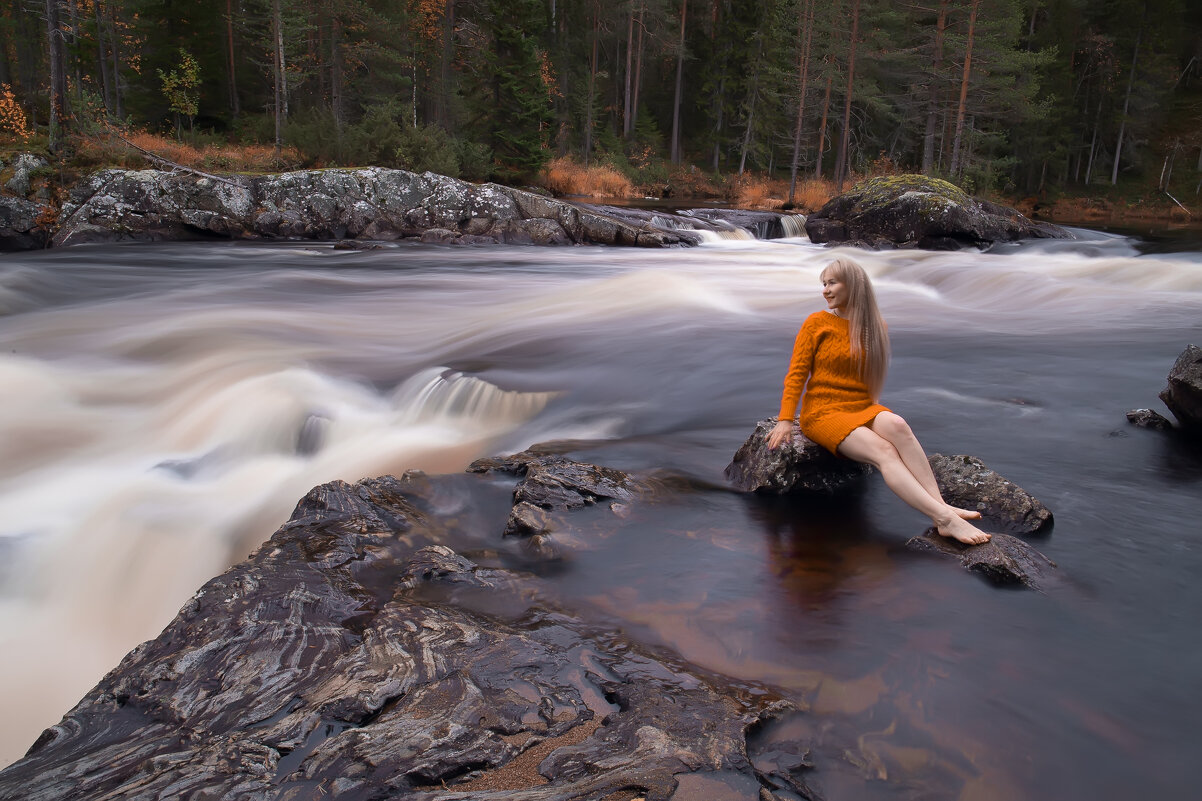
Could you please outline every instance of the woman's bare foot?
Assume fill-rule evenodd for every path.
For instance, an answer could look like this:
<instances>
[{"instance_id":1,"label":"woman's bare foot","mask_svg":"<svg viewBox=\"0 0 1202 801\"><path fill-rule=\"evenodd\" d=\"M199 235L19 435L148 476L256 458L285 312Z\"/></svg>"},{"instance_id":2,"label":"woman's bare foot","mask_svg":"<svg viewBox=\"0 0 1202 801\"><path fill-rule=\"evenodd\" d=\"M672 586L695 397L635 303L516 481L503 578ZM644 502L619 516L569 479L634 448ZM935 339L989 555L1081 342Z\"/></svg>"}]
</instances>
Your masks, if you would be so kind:
<instances>
[{"instance_id":1,"label":"woman's bare foot","mask_svg":"<svg viewBox=\"0 0 1202 801\"><path fill-rule=\"evenodd\" d=\"M983 544L991 539L991 535L981 531L972 526L959 516L958 510L952 509L958 513L942 520L936 520L936 529L940 535L958 540L963 543L971 545Z\"/></svg>"},{"instance_id":2,"label":"woman's bare foot","mask_svg":"<svg viewBox=\"0 0 1202 801\"><path fill-rule=\"evenodd\" d=\"M964 520L979 520L982 516L979 511L956 507L951 507L957 516Z\"/></svg>"}]
</instances>

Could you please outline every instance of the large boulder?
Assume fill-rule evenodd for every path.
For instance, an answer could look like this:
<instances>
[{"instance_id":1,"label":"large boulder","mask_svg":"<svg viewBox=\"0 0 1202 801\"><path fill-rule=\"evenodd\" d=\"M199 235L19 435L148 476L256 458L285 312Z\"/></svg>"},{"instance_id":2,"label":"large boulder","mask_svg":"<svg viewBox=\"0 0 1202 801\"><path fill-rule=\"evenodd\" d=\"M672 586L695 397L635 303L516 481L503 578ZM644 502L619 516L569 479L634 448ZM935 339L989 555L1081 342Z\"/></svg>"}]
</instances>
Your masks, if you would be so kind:
<instances>
[{"instance_id":1,"label":"large boulder","mask_svg":"<svg viewBox=\"0 0 1202 801\"><path fill-rule=\"evenodd\" d=\"M37 173L48 166L45 159L30 153L16 153L8 156L0 156L0 252L35 249L44 247L48 238L48 228L55 212L49 202L49 190L44 181L36 178Z\"/></svg>"},{"instance_id":2,"label":"large boulder","mask_svg":"<svg viewBox=\"0 0 1202 801\"><path fill-rule=\"evenodd\" d=\"M857 184L849 191L833 199L806 219L805 227L811 241L873 248L914 247L945 250L968 246L985 246L995 242L1034 238L1073 238L1070 233L1055 225L1032 221L1013 209L974 199L949 182L920 175L899 175L870 178Z\"/></svg>"},{"instance_id":3,"label":"large boulder","mask_svg":"<svg viewBox=\"0 0 1202 801\"><path fill-rule=\"evenodd\" d=\"M1177 419L1183 430L1194 435L1202 435L1202 349L1191 343L1178 357L1169 373L1167 387L1158 395Z\"/></svg>"},{"instance_id":4,"label":"large boulder","mask_svg":"<svg viewBox=\"0 0 1202 801\"><path fill-rule=\"evenodd\" d=\"M767 446L768 437L776 423L775 418L758 421L750 436L735 454L732 461L725 469L725 475L735 487L743 491L767 494L786 494L796 492L830 493L856 483L872 471L869 466L847 459L837 457L805 437L794 427L793 436L776 449L770 451Z\"/></svg>"},{"instance_id":5,"label":"large boulder","mask_svg":"<svg viewBox=\"0 0 1202 801\"><path fill-rule=\"evenodd\" d=\"M208 177L151 170L103 170L75 184L60 216L60 226L52 241L56 245L128 239L173 239L207 237L385 240L420 237L430 230L435 241L453 244L504 242L527 244L597 243L660 247L693 243L693 238L661 230L647 230L594 211L583 211L561 201L494 184L477 185L432 173L418 174L402 170L367 168L299 171L265 176Z\"/></svg>"},{"instance_id":6,"label":"large boulder","mask_svg":"<svg viewBox=\"0 0 1202 801\"><path fill-rule=\"evenodd\" d=\"M302 499L289 521L250 557L202 587L158 637L136 648L17 762L0 772L0 798L40 801L68 798L283 800L404 798L437 801L490 798L531 801L608 798L619 792L665 801L683 787L719 789L732 776L748 787L785 788L795 797L813 798L804 779L803 744L762 746L749 736L794 708L771 688L742 679L727 680L559 609L524 572L482 567L442 543L462 510L444 501L462 482L487 483L479 477L409 475L319 486Z\"/></svg>"}]
</instances>

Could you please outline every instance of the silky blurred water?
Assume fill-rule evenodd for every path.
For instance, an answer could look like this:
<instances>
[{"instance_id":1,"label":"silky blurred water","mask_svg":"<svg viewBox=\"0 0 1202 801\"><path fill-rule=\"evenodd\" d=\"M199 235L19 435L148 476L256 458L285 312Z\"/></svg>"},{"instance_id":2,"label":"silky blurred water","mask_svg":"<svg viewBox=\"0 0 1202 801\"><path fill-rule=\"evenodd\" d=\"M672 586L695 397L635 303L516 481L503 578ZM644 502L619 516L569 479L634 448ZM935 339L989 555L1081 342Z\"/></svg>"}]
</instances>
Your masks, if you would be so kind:
<instances>
[{"instance_id":1,"label":"silky blurred water","mask_svg":"<svg viewBox=\"0 0 1202 801\"><path fill-rule=\"evenodd\" d=\"M1202 452L1125 423L1126 409L1153 406L1176 355L1190 342L1202 344L1202 253L1145 247L1134 239L1079 230L1083 240L1007 246L988 253L854 252L873 276L893 339L894 360L884 401L907 418L929 451L973 454L1044 501L1057 515L1054 532L1033 544L1059 564L1065 585L1046 594L998 590L944 561L916 557L902 546L926 524L874 480L860 500L823 507L760 503L723 491L722 470L757 419L774 414L796 327L821 304L816 276L835 253L798 240L722 242L681 250L392 247L353 253L322 245L170 244L79 248L7 257L0 265L0 702L7 724L0 734L0 765L15 760L138 642L154 637L195 589L269 536L312 485L410 469L457 473L473 459L549 440L580 440L575 456L623 469L681 474L695 480L578 547L564 567L539 581L563 603L716 671L777 685L811 712L793 725L814 747L813 785L831 798L1192 798L1202 651L1198 636ZM456 546L488 552L499 532L478 532Z\"/></svg>"}]
</instances>

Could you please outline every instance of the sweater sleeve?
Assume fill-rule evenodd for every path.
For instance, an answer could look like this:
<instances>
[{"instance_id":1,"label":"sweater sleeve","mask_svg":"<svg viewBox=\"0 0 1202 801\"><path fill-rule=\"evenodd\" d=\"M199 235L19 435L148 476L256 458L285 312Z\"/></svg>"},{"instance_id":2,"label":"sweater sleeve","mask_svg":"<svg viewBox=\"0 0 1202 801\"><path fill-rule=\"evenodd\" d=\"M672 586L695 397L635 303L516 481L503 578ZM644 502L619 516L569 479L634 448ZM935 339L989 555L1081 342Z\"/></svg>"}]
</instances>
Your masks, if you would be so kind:
<instances>
[{"instance_id":1,"label":"sweater sleeve","mask_svg":"<svg viewBox=\"0 0 1202 801\"><path fill-rule=\"evenodd\" d=\"M800 399L811 372L816 344L814 337L814 327L808 319L799 331L796 337L789 369L784 381L784 385L778 419L790 421L796 418Z\"/></svg>"}]
</instances>

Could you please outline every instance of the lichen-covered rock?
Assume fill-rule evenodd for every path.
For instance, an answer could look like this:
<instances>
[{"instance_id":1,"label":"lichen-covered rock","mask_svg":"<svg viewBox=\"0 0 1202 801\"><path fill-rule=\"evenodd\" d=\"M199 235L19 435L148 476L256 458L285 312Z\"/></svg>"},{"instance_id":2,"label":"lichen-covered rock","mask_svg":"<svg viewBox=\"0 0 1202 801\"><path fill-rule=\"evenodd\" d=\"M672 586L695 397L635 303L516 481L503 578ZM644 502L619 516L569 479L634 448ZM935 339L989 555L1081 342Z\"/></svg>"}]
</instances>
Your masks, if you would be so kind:
<instances>
[{"instance_id":1,"label":"lichen-covered rock","mask_svg":"<svg viewBox=\"0 0 1202 801\"><path fill-rule=\"evenodd\" d=\"M175 239L202 236L313 239L393 239L422 236L432 230L434 241L458 244L495 241L526 244L600 243L659 247L692 243L691 238L662 231L649 233L603 214L585 213L566 203L495 184L477 185L440 175L379 168L298 171L273 175L216 179L151 170L104 170L73 186L53 239L55 245L127 239Z\"/></svg>"},{"instance_id":2,"label":"lichen-covered rock","mask_svg":"<svg viewBox=\"0 0 1202 801\"><path fill-rule=\"evenodd\" d=\"M952 505L981 512L986 527L998 527L1019 534L1033 534L1049 528L1054 520L1050 510L1022 488L991 470L980 459L965 455L944 455L936 453L930 456L929 460L940 490L946 502Z\"/></svg>"},{"instance_id":3,"label":"lichen-covered rock","mask_svg":"<svg viewBox=\"0 0 1202 801\"><path fill-rule=\"evenodd\" d=\"M16 153L6 158L0 156L0 176L3 180L4 189L17 196L24 197L28 196L33 189L33 176L35 171L42 170L48 167L48 162L42 157L29 153Z\"/></svg>"},{"instance_id":4,"label":"lichen-covered rock","mask_svg":"<svg viewBox=\"0 0 1202 801\"><path fill-rule=\"evenodd\" d=\"M1132 424L1138 427L1161 431L1170 430L1174 427L1169 420L1154 410L1143 408L1128 411L1126 414L1127 420Z\"/></svg>"},{"instance_id":5,"label":"lichen-covered rock","mask_svg":"<svg viewBox=\"0 0 1202 801\"><path fill-rule=\"evenodd\" d=\"M1027 238L1073 238L1070 233L1054 225L1031 221L1015 210L971 198L957 187L945 181L920 175L898 175L871 178L856 184L851 190L829 201L824 207L807 218L805 225L811 241L818 243L848 244L864 247L916 247L930 249L954 249L968 245L979 246Z\"/></svg>"},{"instance_id":6,"label":"lichen-covered rock","mask_svg":"<svg viewBox=\"0 0 1202 801\"><path fill-rule=\"evenodd\" d=\"M0 772L0 799L120 798L129 801L176 798L302 801L311 798L545 801L604 798L626 789L655 801L667 801L687 773L727 772L755 784L779 785L771 754L761 753L748 736L793 707L769 687L721 678L556 610L522 574L479 566L437 541L453 523L434 497L449 478L409 475L316 487L299 503L291 519L248 559L201 587L159 637L136 648L19 761ZM507 616L477 612L484 596L511 612ZM813 797L796 776L788 787L803 798Z\"/></svg>"},{"instance_id":7,"label":"lichen-covered rock","mask_svg":"<svg viewBox=\"0 0 1202 801\"><path fill-rule=\"evenodd\" d=\"M1006 585L1020 584L1029 588L1039 590L1048 589L1057 582L1056 565L1044 555L1018 538L1002 533L994 533L988 542L978 545L967 545L938 534L932 527L922 534L907 541L907 547L917 551L934 552L958 558L965 569L980 574L995 584Z\"/></svg>"},{"instance_id":8,"label":"lichen-covered rock","mask_svg":"<svg viewBox=\"0 0 1202 801\"><path fill-rule=\"evenodd\" d=\"M750 436L735 454L732 461L725 469L725 475L735 487L743 491L770 494L785 494L795 492L809 492L830 493L856 482L872 471L869 466L847 459L837 457L803 436L795 427L793 437L774 450L768 450L767 439L777 420L767 419L759 421Z\"/></svg>"},{"instance_id":9,"label":"lichen-covered rock","mask_svg":"<svg viewBox=\"0 0 1202 801\"><path fill-rule=\"evenodd\" d=\"M1177 419L1183 431L1195 435L1202 435L1202 349L1191 343L1178 357L1169 373L1167 387L1158 395Z\"/></svg>"},{"instance_id":10,"label":"lichen-covered rock","mask_svg":"<svg viewBox=\"0 0 1202 801\"><path fill-rule=\"evenodd\" d=\"M45 231L38 220L49 211L48 206L19 197L0 195L0 252L34 249L44 247L47 238Z\"/></svg>"}]
</instances>

